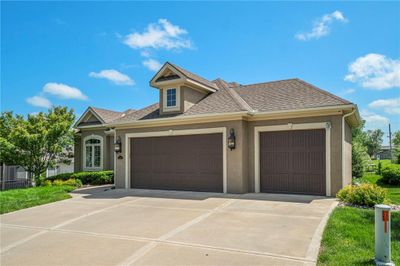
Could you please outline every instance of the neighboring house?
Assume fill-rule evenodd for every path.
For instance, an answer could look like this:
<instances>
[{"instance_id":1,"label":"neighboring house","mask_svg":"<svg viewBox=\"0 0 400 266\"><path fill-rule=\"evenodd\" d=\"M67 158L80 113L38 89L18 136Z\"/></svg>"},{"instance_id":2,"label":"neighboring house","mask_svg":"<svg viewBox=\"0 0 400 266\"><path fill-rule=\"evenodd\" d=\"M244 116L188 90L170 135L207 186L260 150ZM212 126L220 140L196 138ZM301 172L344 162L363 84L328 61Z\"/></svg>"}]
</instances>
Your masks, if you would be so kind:
<instances>
[{"instance_id":1,"label":"neighboring house","mask_svg":"<svg viewBox=\"0 0 400 266\"><path fill-rule=\"evenodd\" d=\"M374 156L375 159L379 158L378 157L378 155L381 160L386 159L392 159L390 148L390 146L382 146L379 152L375 155ZM394 154L395 148L395 146L393 146L392 149L393 154Z\"/></svg>"},{"instance_id":2,"label":"neighboring house","mask_svg":"<svg viewBox=\"0 0 400 266\"><path fill-rule=\"evenodd\" d=\"M356 105L298 79L292 79L247 85L241 85L235 82L226 82L221 79L210 81L170 63L166 63L150 81L150 85L159 90L159 102L138 110L119 112L89 107L75 125L79 131L75 149L75 171L110 169L115 169L115 187L121 188L167 189L235 193L257 192L294 193L334 196L336 192L351 181L351 127L358 125L360 120Z\"/></svg>"}]
</instances>

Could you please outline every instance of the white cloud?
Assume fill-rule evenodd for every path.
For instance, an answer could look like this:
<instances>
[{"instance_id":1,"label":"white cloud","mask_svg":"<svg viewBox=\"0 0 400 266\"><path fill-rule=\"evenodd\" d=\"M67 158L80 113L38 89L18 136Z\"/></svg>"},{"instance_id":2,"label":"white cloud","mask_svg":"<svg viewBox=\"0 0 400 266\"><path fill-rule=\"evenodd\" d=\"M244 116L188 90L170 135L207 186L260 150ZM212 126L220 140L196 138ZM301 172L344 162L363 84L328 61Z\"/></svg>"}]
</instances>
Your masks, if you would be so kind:
<instances>
[{"instance_id":1,"label":"white cloud","mask_svg":"<svg viewBox=\"0 0 400 266\"><path fill-rule=\"evenodd\" d=\"M99 78L103 78L108 80L118 85L133 85L136 83L130 77L118 71L113 69L108 69L110 70L103 70L97 73L95 72L90 72L89 75L90 77Z\"/></svg>"},{"instance_id":2,"label":"white cloud","mask_svg":"<svg viewBox=\"0 0 400 266\"><path fill-rule=\"evenodd\" d=\"M140 52L141 56L146 57L150 57L151 56L151 52L148 50L144 50Z\"/></svg>"},{"instance_id":3,"label":"white cloud","mask_svg":"<svg viewBox=\"0 0 400 266\"><path fill-rule=\"evenodd\" d=\"M362 110L361 112L361 116L366 122L366 127L369 128L381 128L386 126L389 124L389 120L388 118L375 113L371 112L367 110Z\"/></svg>"},{"instance_id":4,"label":"white cloud","mask_svg":"<svg viewBox=\"0 0 400 266\"><path fill-rule=\"evenodd\" d=\"M152 71L158 71L162 66L162 64L158 61L154 59L148 59L142 62L145 67Z\"/></svg>"},{"instance_id":5,"label":"white cloud","mask_svg":"<svg viewBox=\"0 0 400 266\"><path fill-rule=\"evenodd\" d=\"M192 44L190 40L184 37L188 32L184 29L176 25L174 25L165 19L159 19L157 23L153 23L148 25L146 29L143 33L134 32L124 37L124 43L132 48L139 49L147 48L162 49L170 50L174 49L178 49L191 48Z\"/></svg>"},{"instance_id":6,"label":"white cloud","mask_svg":"<svg viewBox=\"0 0 400 266\"><path fill-rule=\"evenodd\" d=\"M307 41L313 39L318 39L329 34L331 30L331 26L334 21L339 21L344 23L348 21L344 16L342 12L338 11L334 11L333 13L327 14L326 14L318 19L313 23L313 27L311 31L309 32L303 33L299 33L295 35L295 38L302 41Z\"/></svg>"},{"instance_id":7,"label":"white cloud","mask_svg":"<svg viewBox=\"0 0 400 266\"><path fill-rule=\"evenodd\" d=\"M387 89L395 87L400 87L400 59L392 59L385 56L386 55L378 54L371 53L364 56L358 58L348 66L348 73L345 77L345 80L348 81L357 83L362 87L380 90Z\"/></svg>"},{"instance_id":8,"label":"white cloud","mask_svg":"<svg viewBox=\"0 0 400 266\"><path fill-rule=\"evenodd\" d=\"M26 99L26 102L33 106L47 108L51 108L52 104L47 98L40 96L34 96Z\"/></svg>"},{"instance_id":9,"label":"white cloud","mask_svg":"<svg viewBox=\"0 0 400 266\"><path fill-rule=\"evenodd\" d=\"M87 96L82 93L78 88L72 87L65 84L59 83L54 83L50 82L50 83L45 84L43 88L43 92L56 96L62 99L69 99L86 100Z\"/></svg>"},{"instance_id":10,"label":"white cloud","mask_svg":"<svg viewBox=\"0 0 400 266\"><path fill-rule=\"evenodd\" d=\"M383 109L385 113L393 115L400 115L400 98L394 98L390 99L382 99L376 100L372 102L368 105L370 108L377 109Z\"/></svg>"},{"instance_id":11,"label":"white cloud","mask_svg":"<svg viewBox=\"0 0 400 266\"><path fill-rule=\"evenodd\" d=\"M355 92L355 89L351 88L349 88L345 90L341 93L344 95L346 95L351 94Z\"/></svg>"}]
</instances>

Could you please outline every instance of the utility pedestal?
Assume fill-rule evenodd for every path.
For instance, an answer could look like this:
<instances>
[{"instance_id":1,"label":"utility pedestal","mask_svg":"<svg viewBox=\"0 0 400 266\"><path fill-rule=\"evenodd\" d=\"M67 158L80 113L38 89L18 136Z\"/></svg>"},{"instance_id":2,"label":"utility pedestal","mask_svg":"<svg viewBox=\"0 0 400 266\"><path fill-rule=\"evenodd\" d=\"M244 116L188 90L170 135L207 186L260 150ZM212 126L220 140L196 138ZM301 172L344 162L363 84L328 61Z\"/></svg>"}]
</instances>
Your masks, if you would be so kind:
<instances>
[{"instance_id":1,"label":"utility pedestal","mask_svg":"<svg viewBox=\"0 0 400 266\"><path fill-rule=\"evenodd\" d=\"M375 261L376 265L387 265L394 266L394 264L391 260L391 239L390 241L391 233L391 228L390 213L391 207L387 205L380 204L375 206Z\"/></svg>"}]
</instances>

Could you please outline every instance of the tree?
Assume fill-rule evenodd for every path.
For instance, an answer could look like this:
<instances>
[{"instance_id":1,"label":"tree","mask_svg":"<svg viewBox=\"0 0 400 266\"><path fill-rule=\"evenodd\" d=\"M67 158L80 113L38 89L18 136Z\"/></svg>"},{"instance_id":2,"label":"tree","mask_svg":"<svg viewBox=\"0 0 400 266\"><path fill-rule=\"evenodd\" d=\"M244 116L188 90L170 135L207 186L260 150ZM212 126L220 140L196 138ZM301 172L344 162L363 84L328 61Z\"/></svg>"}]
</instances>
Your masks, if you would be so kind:
<instances>
[{"instance_id":1,"label":"tree","mask_svg":"<svg viewBox=\"0 0 400 266\"><path fill-rule=\"evenodd\" d=\"M375 156L380 150L382 145L384 132L380 129L375 129L377 130L368 130L366 134L367 134L366 143L367 151L370 156Z\"/></svg>"},{"instance_id":2,"label":"tree","mask_svg":"<svg viewBox=\"0 0 400 266\"><path fill-rule=\"evenodd\" d=\"M0 115L0 160L8 164L19 165L32 174L37 184L40 184L41 178L46 169L53 166L59 160L64 160L64 149L73 143L73 132L71 128L75 118L73 110L68 110L67 107L54 107L46 113L41 112L35 115L30 115L25 119L19 115L13 116L13 112L5 112Z\"/></svg>"},{"instance_id":3,"label":"tree","mask_svg":"<svg viewBox=\"0 0 400 266\"><path fill-rule=\"evenodd\" d=\"M352 147L352 176L357 178L362 177L364 173L367 168L370 158L367 152L366 142L368 137L366 133L363 129L364 129L365 122L364 119L358 127L352 129L352 136L353 140Z\"/></svg>"},{"instance_id":4,"label":"tree","mask_svg":"<svg viewBox=\"0 0 400 266\"><path fill-rule=\"evenodd\" d=\"M400 131L398 131L394 133L393 141L394 147L395 160L397 164L400 164Z\"/></svg>"}]
</instances>

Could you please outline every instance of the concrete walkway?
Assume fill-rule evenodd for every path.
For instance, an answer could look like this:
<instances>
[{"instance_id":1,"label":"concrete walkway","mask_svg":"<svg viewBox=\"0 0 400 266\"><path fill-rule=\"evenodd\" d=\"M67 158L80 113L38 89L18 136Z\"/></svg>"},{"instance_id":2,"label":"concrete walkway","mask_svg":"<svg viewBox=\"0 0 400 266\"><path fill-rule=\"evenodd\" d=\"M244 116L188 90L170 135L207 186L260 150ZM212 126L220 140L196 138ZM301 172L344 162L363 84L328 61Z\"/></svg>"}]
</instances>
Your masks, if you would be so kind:
<instances>
[{"instance_id":1,"label":"concrete walkway","mask_svg":"<svg viewBox=\"0 0 400 266\"><path fill-rule=\"evenodd\" d=\"M321 235L329 213L336 204L336 200L321 197L265 194L252 194L238 195L189 192L142 190L107 190L107 186L76 191L71 199L18 211L1 216L1 265L314 265L317 259Z\"/></svg>"}]
</instances>

